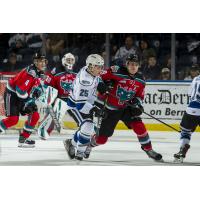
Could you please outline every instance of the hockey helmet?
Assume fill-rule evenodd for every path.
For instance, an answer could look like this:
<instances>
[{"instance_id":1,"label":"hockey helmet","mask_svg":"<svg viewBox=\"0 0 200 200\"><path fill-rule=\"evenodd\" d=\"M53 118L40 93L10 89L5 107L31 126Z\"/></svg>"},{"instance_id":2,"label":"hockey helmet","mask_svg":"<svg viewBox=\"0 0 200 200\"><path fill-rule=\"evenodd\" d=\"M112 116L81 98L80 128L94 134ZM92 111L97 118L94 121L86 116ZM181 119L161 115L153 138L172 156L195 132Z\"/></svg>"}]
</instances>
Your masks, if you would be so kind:
<instances>
[{"instance_id":1,"label":"hockey helmet","mask_svg":"<svg viewBox=\"0 0 200 200\"><path fill-rule=\"evenodd\" d=\"M103 67L104 65L104 60L100 55L96 54L92 54L88 56L86 60L86 66L89 67L98 66Z\"/></svg>"},{"instance_id":2,"label":"hockey helmet","mask_svg":"<svg viewBox=\"0 0 200 200\"><path fill-rule=\"evenodd\" d=\"M139 58L137 54L129 54L126 59L126 63L129 62L134 62L139 63L140 62Z\"/></svg>"},{"instance_id":3,"label":"hockey helmet","mask_svg":"<svg viewBox=\"0 0 200 200\"><path fill-rule=\"evenodd\" d=\"M67 71L71 71L72 70L75 63L75 58L73 54L69 53L68 53L64 55L62 59L62 64Z\"/></svg>"}]
</instances>

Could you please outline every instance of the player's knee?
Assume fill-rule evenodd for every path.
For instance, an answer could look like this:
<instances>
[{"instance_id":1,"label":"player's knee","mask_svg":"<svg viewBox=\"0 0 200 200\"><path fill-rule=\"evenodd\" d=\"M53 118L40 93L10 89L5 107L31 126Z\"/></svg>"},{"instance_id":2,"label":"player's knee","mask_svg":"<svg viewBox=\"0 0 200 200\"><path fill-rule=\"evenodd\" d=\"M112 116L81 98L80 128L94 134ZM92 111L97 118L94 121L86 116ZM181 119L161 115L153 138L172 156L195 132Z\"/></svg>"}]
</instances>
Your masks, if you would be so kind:
<instances>
[{"instance_id":1,"label":"player's knee","mask_svg":"<svg viewBox=\"0 0 200 200\"><path fill-rule=\"evenodd\" d=\"M34 119L34 121L38 122L40 118L40 116L38 112L34 112L32 115L32 119Z\"/></svg>"},{"instance_id":2,"label":"player's knee","mask_svg":"<svg viewBox=\"0 0 200 200\"><path fill-rule=\"evenodd\" d=\"M133 123L132 121L130 125L134 132L138 135L143 134L147 132L146 128L143 122L141 121L134 121Z\"/></svg>"},{"instance_id":3,"label":"player's knee","mask_svg":"<svg viewBox=\"0 0 200 200\"><path fill-rule=\"evenodd\" d=\"M97 136L95 137L96 141L97 146L98 145L102 145L106 143L108 139L108 137L106 136Z\"/></svg>"},{"instance_id":4,"label":"player's knee","mask_svg":"<svg viewBox=\"0 0 200 200\"><path fill-rule=\"evenodd\" d=\"M10 117L9 118L10 122L12 122L12 126L16 125L17 124L19 120L19 116L12 116Z\"/></svg>"},{"instance_id":5,"label":"player's knee","mask_svg":"<svg viewBox=\"0 0 200 200\"><path fill-rule=\"evenodd\" d=\"M94 125L92 121L88 120L87 120L81 125L80 129L81 133L88 135L91 135L94 131Z\"/></svg>"}]
</instances>

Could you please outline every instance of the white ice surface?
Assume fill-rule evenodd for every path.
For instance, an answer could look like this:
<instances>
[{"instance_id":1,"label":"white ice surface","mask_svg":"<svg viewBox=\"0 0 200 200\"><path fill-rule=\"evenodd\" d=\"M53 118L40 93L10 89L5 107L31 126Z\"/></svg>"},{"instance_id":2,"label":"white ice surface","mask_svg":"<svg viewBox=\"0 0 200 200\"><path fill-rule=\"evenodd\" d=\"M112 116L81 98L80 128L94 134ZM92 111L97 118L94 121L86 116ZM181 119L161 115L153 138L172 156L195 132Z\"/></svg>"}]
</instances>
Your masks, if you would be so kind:
<instances>
[{"instance_id":1,"label":"white ice surface","mask_svg":"<svg viewBox=\"0 0 200 200\"><path fill-rule=\"evenodd\" d=\"M115 131L114 136L104 145L95 148L91 154L90 158L79 163L73 160L69 160L63 145L63 140L66 138L70 138L74 131L68 130L68 134L61 135L55 134L50 137L47 141L40 140L35 134L31 137L36 140L36 147L31 149L19 148L17 146L18 134L11 134L1 135L0 138L1 151L0 158L0 165L3 166L58 166L72 165L107 166L135 166L146 165L144 166L159 165L163 166L166 165L177 165L173 163L173 154L178 152L179 146L179 134L174 132L149 132L151 138L154 150L162 154L165 162L164 163L156 162L147 157L147 155L141 150L140 145L135 134L132 133L132 131ZM200 165L200 136L199 132L192 135L191 148L189 151L184 163L179 165Z\"/></svg>"}]
</instances>

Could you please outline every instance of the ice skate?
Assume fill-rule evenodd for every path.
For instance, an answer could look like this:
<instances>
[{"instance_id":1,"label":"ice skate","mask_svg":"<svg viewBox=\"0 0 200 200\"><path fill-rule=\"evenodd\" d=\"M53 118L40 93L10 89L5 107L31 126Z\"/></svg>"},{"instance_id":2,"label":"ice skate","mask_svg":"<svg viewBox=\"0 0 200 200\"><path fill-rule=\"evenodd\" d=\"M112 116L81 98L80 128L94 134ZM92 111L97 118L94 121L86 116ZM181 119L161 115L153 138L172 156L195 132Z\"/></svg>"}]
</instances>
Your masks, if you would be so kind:
<instances>
[{"instance_id":1,"label":"ice skate","mask_svg":"<svg viewBox=\"0 0 200 200\"><path fill-rule=\"evenodd\" d=\"M158 153L153 150L148 150L148 151L143 149L143 148L142 146L142 150L144 150L148 156L150 158L151 158L156 161L161 161L162 162L163 161L162 156L162 155Z\"/></svg>"},{"instance_id":2,"label":"ice skate","mask_svg":"<svg viewBox=\"0 0 200 200\"><path fill-rule=\"evenodd\" d=\"M77 151L76 156L75 154L75 159L79 161L82 161L85 156L85 153L80 151Z\"/></svg>"},{"instance_id":3,"label":"ice skate","mask_svg":"<svg viewBox=\"0 0 200 200\"><path fill-rule=\"evenodd\" d=\"M5 130L3 128L2 129L0 125L0 134L4 134L5 132Z\"/></svg>"},{"instance_id":4,"label":"ice skate","mask_svg":"<svg viewBox=\"0 0 200 200\"><path fill-rule=\"evenodd\" d=\"M74 159L75 157L75 148L72 144L72 142L71 144L72 139L67 139L63 141L64 145L65 148L70 159Z\"/></svg>"},{"instance_id":5,"label":"ice skate","mask_svg":"<svg viewBox=\"0 0 200 200\"><path fill-rule=\"evenodd\" d=\"M84 153L84 158L88 159L92 150L92 147L89 145L88 145L85 152Z\"/></svg>"},{"instance_id":6,"label":"ice skate","mask_svg":"<svg viewBox=\"0 0 200 200\"><path fill-rule=\"evenodd\" d=\"M183 161L186 156L187 151L189 150L190 146L189 144L186 144L182 147L181 147L179 152L175 154L174 155L174 162L177 163L183 163Z\"/></svg>"},{"instance_id":7,"label":"ice skate","mask_svg":"<svg viewBox=\"0 0 200 200\"><path fill-rule=\"evenodd\" d=\"M34 148L35 146L35 142L36 141L32 140L22 137L20 137L18 145L18 147L25 148Z\"/></svg>"}]
</instances>

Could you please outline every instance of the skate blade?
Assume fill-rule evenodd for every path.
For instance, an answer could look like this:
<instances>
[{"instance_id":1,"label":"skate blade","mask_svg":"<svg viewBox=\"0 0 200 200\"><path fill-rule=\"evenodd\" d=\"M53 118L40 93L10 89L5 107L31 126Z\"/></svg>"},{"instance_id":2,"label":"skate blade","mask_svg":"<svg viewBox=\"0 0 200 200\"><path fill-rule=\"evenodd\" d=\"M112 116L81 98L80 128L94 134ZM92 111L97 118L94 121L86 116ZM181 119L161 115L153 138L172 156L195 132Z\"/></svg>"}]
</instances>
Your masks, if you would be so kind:
<instances>
[{"instance_id":1,"label":"skate blade","mask_svg":"<svg viewBox=\"0 0 200 200\"><path fill-rule=\"evenodd\" d=\"M152 159L156 162L161 163L166 162L162 159L160 160L156 160Z\"/></svg>"},{"instance_id":2,"label":"skate blade","mask_svg":"<svg viewBox=\"0 0 200 200\"><path fill-rule=\"evenodd\" d=\"M179 163L183 163L183 158L177 159L179 158L175 158L173 162L179 164Z\"/></svg>"},{"instance_id":3,"label":"skate blade","mask_svg":"<svg viewBox=\"0 0 200 200\"><path fill-rule=\"evenodd\" d=\"M31 145L27 146L23 145L18 145L19 148L34 148L35 146L36 145Z\"/></svg>"},{"instance_id":4,"label":"skate blade","mask_svg":"<svg viewBox=\"0 0 200 200\"><path fill-rule=\"evenodd\" d=\"M63 140L64 147L66 152L69 159L69 160L73 160L74 158L71 157L68 152L66 142L65 144L65 140Z\"/></svg>"}]
</instances>

